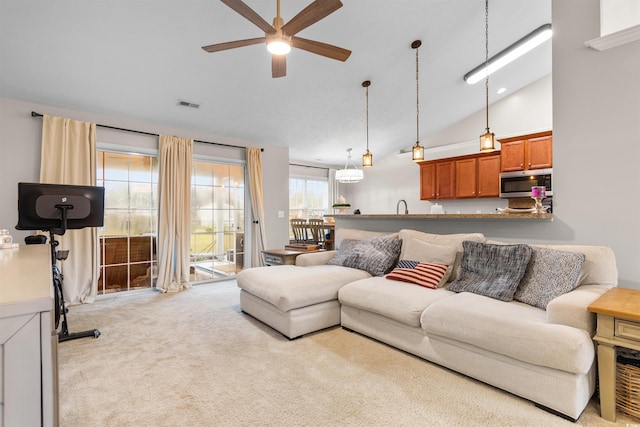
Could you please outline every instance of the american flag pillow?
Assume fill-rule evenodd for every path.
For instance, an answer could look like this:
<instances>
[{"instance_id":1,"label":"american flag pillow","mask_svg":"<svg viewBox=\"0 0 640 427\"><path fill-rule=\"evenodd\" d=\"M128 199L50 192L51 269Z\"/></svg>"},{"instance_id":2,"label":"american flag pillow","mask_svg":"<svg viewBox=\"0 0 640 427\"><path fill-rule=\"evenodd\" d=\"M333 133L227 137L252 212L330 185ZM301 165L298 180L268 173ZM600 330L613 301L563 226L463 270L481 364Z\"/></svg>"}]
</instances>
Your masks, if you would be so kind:
<instances>
[{"instance_id":1,"label":"american flag pillow","mask_svg":"<svg viewBox=\"0 0 640 427\"><path fill-rule=\"evenodd\" d=\"M414 261L408 260L401 260L393 271L389 273L386 277L388 279L406 282L415 284L432 289L436 289L447 271L449 265Z\"/></svg>"}]
</instances>

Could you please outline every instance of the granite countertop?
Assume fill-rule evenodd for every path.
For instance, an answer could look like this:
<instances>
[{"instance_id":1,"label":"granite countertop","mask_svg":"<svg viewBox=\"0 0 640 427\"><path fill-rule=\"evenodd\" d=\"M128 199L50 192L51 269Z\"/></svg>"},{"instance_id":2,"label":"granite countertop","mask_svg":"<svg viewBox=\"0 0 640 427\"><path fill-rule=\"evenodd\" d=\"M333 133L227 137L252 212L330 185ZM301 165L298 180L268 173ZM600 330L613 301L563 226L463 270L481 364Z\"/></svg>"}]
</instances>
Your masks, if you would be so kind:
<instances>
[{"instance_id":1,"label":"granite countertop","mask_svg":"<svg viewBox=\"0 0 640 427\"><path fill-rule=\"evenodd\" d=\"M328 217L351 219L482 219L505 220L523 219L532 220L552 220L553 214L520 213L510 214L506 213L486 214L448 214L443 214L356 214L342 214L324 215Z\"/></svg>"}]
</instances>

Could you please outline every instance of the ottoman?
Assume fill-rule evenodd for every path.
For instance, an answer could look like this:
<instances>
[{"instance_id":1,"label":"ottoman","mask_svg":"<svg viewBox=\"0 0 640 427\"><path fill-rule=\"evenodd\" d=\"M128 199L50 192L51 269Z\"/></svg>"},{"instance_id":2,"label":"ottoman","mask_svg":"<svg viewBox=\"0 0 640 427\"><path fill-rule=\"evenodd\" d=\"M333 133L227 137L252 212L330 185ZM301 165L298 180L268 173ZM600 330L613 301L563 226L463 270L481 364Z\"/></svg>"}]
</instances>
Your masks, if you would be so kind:
<instances>
[{"instance_id":1,"label":"ottoman","mask_svg":"<svg viewBox=\"0 0 640 427\"><path fill-rule=\"evenodd\" d=\"M340 324L340 305L338 301L338 290L343 286L356 280L372 277L366 271L342 266L330 265L299 266L295 265L282 265L245 269L236 276L238 286L241 290L240 295L240 306L242 311L259 320L291 339L296 338L308 333Z\"/></svg>"}]
</instances>

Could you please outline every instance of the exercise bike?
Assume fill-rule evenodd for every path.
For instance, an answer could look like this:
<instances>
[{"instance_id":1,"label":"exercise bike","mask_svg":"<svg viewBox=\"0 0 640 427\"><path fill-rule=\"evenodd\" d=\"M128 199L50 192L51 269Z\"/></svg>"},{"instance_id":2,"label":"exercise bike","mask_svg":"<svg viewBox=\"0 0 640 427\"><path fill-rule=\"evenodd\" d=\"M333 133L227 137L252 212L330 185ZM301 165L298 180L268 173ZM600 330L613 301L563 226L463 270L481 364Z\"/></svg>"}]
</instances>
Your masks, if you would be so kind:
<instances>
[{"instance_id":1,"label":"exercise bike","mask_svg":"<svg viewBox=\"0 0 640 427\"><path fill-rule=\"evenodd\" d=\"M56 208L60 209L62 218L60 228L52 228L43 230L49 232L49 242L51 250L52 272L54 292L54 305L55 327L56 331L60 326L60 320L62 319L61 329L58 333L58 341L61 342L80 338L91 337L98 338L101 334L99 330L95 329L78 332L69 332L67 317L67 309L65 303L63 291L63 276L57 265L57 260L61 261L67 259L70 250L58 250L59 242L53 237L57 234L62 236L66 231L66 223L67 209L73 208L68 205L56 205ZM27 244L44 244L47 237L40 235L29 236L24 239Z\"/></svg>"}]
</instances>

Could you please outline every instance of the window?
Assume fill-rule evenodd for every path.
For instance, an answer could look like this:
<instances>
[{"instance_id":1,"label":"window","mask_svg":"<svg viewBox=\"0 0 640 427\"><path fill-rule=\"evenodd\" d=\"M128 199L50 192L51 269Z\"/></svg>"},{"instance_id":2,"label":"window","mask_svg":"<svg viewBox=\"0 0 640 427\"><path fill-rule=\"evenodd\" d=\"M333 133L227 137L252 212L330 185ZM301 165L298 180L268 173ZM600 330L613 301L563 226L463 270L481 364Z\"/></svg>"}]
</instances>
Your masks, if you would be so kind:
<instances>
[{"instance_id":1,"label":"window","mask_svg":"<svg viewBox=\"0 0 640 427\"><path fill-rule=\"evenodd\" d=\"M97 152L97 186L105 186L105 208L104 227L99 231L100 245L100 271L98 294L103 294L154 287L157 276L157 251L158 157L151 155L103 151ZM194 160L192 170L191 195L190 282L207 281L233 276L244 267L244 234L245 166Z\"/></svg>"},{"instance_id":2,"label":"window","mask_svg":"<svg viewBox=\"0 0 640 427\"><path fill-rule=\"evenodd\" d=\"M214 163L205 161L194 161L193 168L191 198L191 281L199 281L232 276L244 268L244 197L245 170L244 166Z\"/></svg>"},{"instance_id":3,"label":"window","mask_svg":"<svg viewBox=\"0 0 640 427\"><path fill-rule=\"evenodd\" d=\"M158 162L155 156L115 153L99 151L97 155L97 186L105 186L105 206L104 225L99 233L101 250L100 273L98 288L99 294L153 287L157 276L156 241L157 227L157 190Z\"/></svg>"},{"instance_id":4,"label":"window","mask_svg":"<svg viewBox=\"0 0 640 427\"><path fill-rule=\"evenodd\" d=\"M323 218L324 214L329 214L329 188L327 179L318 178L290 177L289 182L289 218Z\"/></svg>"}]
</instances>

